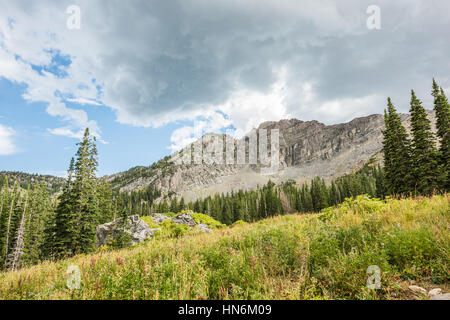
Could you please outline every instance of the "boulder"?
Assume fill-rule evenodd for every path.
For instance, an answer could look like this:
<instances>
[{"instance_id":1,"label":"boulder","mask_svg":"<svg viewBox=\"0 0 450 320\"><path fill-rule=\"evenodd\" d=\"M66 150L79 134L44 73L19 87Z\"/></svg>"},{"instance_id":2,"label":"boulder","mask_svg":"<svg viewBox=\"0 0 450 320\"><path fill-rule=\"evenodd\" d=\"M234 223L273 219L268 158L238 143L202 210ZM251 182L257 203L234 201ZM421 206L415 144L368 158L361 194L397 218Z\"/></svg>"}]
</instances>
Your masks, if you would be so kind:
<instances>
[{"instance_id":1,"label":"boulder","mask_svg":"<svg viewBox=\"0 0 450 320\"><path fill-rule=\"evenodd\" d=\"M107 245L109 241L114 239L123 232L128 233L131 237L131 244L135 244L143 242L147 239L152 237L155 232L162 229L151 229L144 221L140 219L138 215L134 215L127 218L128 220L124 228L123 219L121 218L117 219L112 222L104 224L97 226L96 232L97 238L97 248L103 245Z\"/></svg>"},{"instance_id":2,"label":"boulder","mask_svg":"<svg viewBox=\"0 0 450 320\"><path fill-rule=\"evenodd\" d=\"M173 218L172 219L173 222L177 224L185 224L191 227L193 227L197 225L197 224L194 220L191 215L192 213L193 212L189 211L185 213L183 213Z\"/></svg>"},{"instance_id":3,"label":"boulder","mask_svg":"<svg viewBox=\"0 0 450 320\"><path fill-rule=\"evenodd\" d=\"M211 233L213 231L207 226L209 225L203 224L198 224L196 227L202 231L207 233Z\"/></svg>"},{"instance_id":4,"label":"boulder","mask_svg":"<svg viewBox=\"0 0 450 320\"><path fill-rule=\"evenodd\" d=\"M152 214L152 216L153 220L157 223L160 223L166 220L170 219L170 218L166 216L159 213L156 213Z\"/></svg>"},{"instance_id":5,"label":"boulder","mask_svg":"<svg viewBox=\"0 0 450 320\"><path fill-rule=\"evenodd\" d=\"M441 294L435 295L430 298L430 300L450 300L450 293L445 293L447 294Z\"/></svg>"},{"instance_id":6,"label":"boulder","mask_svg":"<svg viewBox=\"0 0 450 320\"><path fill-rule=\"evenodd\" d=\"M438 288L437 288L430 290L428 293L428 294L430 297L441 294L442 293L442 289Z\"/></svg>"},{"instance_id":7,"label":"boulder","mask_svg":"<svg viewBox=\"0 0 450 320\"><path fill-rule=\"evenodd\" d=\"M415 293L425 295L427 295L428 292L423 288L416 285L411 285L410 284L409 289Z\"/></svg>"}]
</instances>

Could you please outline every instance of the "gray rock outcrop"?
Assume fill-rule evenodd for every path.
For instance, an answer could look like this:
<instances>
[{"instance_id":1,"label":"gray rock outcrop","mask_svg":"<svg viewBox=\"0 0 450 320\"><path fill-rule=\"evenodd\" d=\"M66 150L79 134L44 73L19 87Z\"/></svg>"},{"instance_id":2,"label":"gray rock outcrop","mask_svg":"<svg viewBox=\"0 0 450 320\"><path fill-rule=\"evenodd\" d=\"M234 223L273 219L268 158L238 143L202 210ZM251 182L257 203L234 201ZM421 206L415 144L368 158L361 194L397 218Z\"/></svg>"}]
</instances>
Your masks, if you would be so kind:
<instances>
[{"instance_id":1,"label":"gray rock outcrop","mask_svg":"<svg viewBox=\"0 0 450 320\"><path fill-rule=\"evenodd\" d=\"M445 293L447 294L441 294L435 295L430 298L430 300L450 300L450 293Z\"/></svg>"},{"instance_id":2,"label":"gray rock outcrop","mask_svg":"<svg viewBox=\"0 0 450 320\"><path fill-rule=\"evenodd\" d=\"M153 220L157 223L160 223L166 220L169 220L170 218L166 216L159 213L156 213L152 214L152 216Z\"/></svg>"},{"instance_id":3,"label":"gray rock outcrop","mask_svg":"<svg viewBox=\"0 0 450 320\"><path fill-rule=\"evenodd\" d=\"M442 289L438 288L435 288L433 289L428 292L428 296L432 297L433 296L442 294Z\"/></svg>"},{"instance_id":4,"label":"gray rock outcrop","mask_svg":"<svg viewBox=\"0 0 450 320\"><path fill-rule=\"evenodd\" d=\"M96 232L97 238L97 248L103 245L107 245L109 241L110 241L116 238L123 232L128 233L131 237L131 244L135 244L143 242L147 239L152 237L155 232L162 229L152 229L142 220L136 215L128 217L127 223L123 224L123 219L117 219L112 222L104 224L97 226Z\"/></svg>"},{"instance_id":5,"label":"gray rock outcrop","mask_svg":"<svg viewBox=\"0 0 450 320\"><path fill-rule=\"evenodd\" d=\"M411 285L410 284L409 289L415 293L425 295L427 295L428 291L423 288L419 286L415 285Z\"/></svg>"},{"instance_id":6,"label":"gray rock outcrop","mask_svg":"<svg viewBox=\"0 0 450 320\"><path fill-rule=\"evenodd\" d=\"M179 215L173 218L172 219L173 222L177 224L185 224L191 227L193 227L197 225L197 224L194 220L191 215L191 212L187 212Z\"/></svg>"}]
</instances>

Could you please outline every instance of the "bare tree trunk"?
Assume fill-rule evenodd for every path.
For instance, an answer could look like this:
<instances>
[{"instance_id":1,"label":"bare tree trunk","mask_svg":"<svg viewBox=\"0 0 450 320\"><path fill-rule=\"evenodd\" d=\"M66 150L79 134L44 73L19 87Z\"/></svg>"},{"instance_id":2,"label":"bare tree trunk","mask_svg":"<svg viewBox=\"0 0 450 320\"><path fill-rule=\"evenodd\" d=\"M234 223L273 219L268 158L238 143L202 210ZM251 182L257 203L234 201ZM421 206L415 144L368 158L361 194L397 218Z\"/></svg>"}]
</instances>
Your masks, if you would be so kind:
<instances>
[{"instance_id":1,"label":"bare tree trunk","mask_svg":"<svg viewBox=\"0 0 450 320\"><path fill-rule=\"evenodd\" d=\"M12 215L14 208L14 201L15 203L14 193L13 193L11 201L10 211L9 214L7 228L6 233L5 252L5 260L6 258L8 253L9 245L8 247L9 241L10 226L11 224Z\"/></svg>"},{"instance_id":2,"label":"bare tree trunk","mask_svg":"<svg viewBox=\"0 0 450 320\"><path fill-rule=\"evenodd\" d=\"M0 210L0 219L1 217L3 212L3 208L5 200L5 198L4 200L6 192L3 190L3 186L1 191L0 198L1 196Z\"/></svg>"},{"instance_id":3,"label":"bare tree trunk","mask_svg":"<svg viewBox=\"0 0 450 320\"><path fill-rule=\"evenodd\" d=\"M25 201L23 212L21 218L20 224L18 230L16 239L16 243L13 252L11 253L9 267L10 270L16 270L18 266L20 258L23 252L24 244L24 233L25 231L26 213L28 201L28 194L27 192L27 197Z\"/></svg>"},{"instance_id":4,"label":"bare tree trunk","mask_svg":"<svg viewBox=\"0 0 450 320\"><path fill-rule=\"evenodd\" d=\"M283 210L284 208L285 213L292 213L292 208L291 210L290 202L288 198L284 192L285 191L281 191L280 193L280 197L282 202Z\"/></svg>"}]
</instances>

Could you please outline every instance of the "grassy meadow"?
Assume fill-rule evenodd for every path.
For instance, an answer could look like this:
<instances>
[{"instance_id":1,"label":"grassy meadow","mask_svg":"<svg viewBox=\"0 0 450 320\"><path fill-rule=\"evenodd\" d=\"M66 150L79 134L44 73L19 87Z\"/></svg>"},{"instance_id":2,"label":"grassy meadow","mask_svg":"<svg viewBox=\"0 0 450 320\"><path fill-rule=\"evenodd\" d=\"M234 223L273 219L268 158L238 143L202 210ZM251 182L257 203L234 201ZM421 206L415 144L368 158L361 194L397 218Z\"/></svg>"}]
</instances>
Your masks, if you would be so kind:
<instances>
[{"instance_id":1,"label":"grassy meadow","mask_svg":"<svg viewBox=\"0 0 450 320\"><path fill-rule=\"evenodd\" d=\"M56 262L47 262L14 272L0 273L0 299L276 299L423 299L427 297L414 296L407 288L409 284L417 284L427 289L438 287L447 293L449 288L450 238L450 195L428 198L406 199L398 200L390 199L383 201L362 196L352 200L347 200L337 208L330 208L316 214L295 214L276 217L250 224L239 223L231 227L223 227L206 234L187 234L174 238L157 237L143 244L131 248L119 250L102 250L92 255L80 255L73 258ZM81 274L81 285L80 289L70 290L67 286L67 268L72 265L80 266ZM366 284L368 278L367 267L377 265L381 271L381 288L376 290L369 289Z\"/></svg>"}]
</instances>

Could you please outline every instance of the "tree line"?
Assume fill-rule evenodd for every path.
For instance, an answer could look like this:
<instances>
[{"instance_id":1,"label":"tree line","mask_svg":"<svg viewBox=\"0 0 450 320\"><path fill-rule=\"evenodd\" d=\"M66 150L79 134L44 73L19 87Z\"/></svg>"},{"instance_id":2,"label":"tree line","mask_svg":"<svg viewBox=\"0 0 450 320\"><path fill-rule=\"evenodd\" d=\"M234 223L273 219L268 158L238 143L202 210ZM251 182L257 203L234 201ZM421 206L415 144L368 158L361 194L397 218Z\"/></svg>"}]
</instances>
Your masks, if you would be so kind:
<instances>
[{"instance_id":1,"label":"tree line","mask_svg":"<svg viewBox=\"0 0 450 320\"><path fill-rule=\"evenodd\" d=\"M323 179L315 178L311 182L298 186L293 180L276 185L270 180L266 185L260 186L253 190L240 190L227 193L220 193L190 202L186 202L183 197L168 196L158 202L154 201L162 195L151 185L144 190L136 191L126 194L121 194L122 199L121 203L125 205L125 210L144 216L150 215L154 213L179 212L186 209L207 214L222 223L229 225L239 220L250 222L281 214L296 212L317 212L327 207L341 203L347 198L362 194L366 194L376 197L384 198L386 194L386 188L384 180L384 171L382 167L375 165L376 160L372 159L358 172L337 178L327 185Z\"/></svg>"},{"instance_id":2,"label":"tree line","mask_svg":"<svg viewBox=\"0 0 450 320\"><path fill-rule=\"evenodd\" d=\"M384 114L386 128L383 132L383 148L387 193L394 195L431 195L435 193L449 192L450 188L450 106L443 90L433 78L432 91L436 121L436 136L432 130L432 126L425 109L413 90L411 91L410 118L411 133L408 134L390 98L388 98L388 106Z\"/></svg>"},{"instance_id":3,"label":"tree line","mask_svg":"<svg viewBox=\"0 0 450 320\"><path fill-rule=\"evenodd\" d=\"M95 174L98 166L96 144L95 139L89 135L89 129L86 129L83 139L78 144L79 148L75 159L71 160L67 178L61 194L56 198L50 195L47 184L43 182L23 189L17 181L14 185L10 187L8 177L2 178L0 193L0 269L14 270L22 266L34 264L47 259L56 259L94 251L95 243L96 225L111 221L118 215L123 213L118 211L119 206L113 197L111 189L106 182L97 178Z\"/></svg>"},{"instance_id":4,"label":"tree line","mask_svg":"<svg viewBox=\"0 0 450 320\"><path fill-rule=\"evenodd\" d=\"M44 258L45 244L45 228L49 219L53 212L54 203L49 194L45 184L37 184L25 190L20 188L17 181L10 190L7 177L0 192L0 269L16 269L23 264L35 264Z\"/></svg>"}]
</instances>

